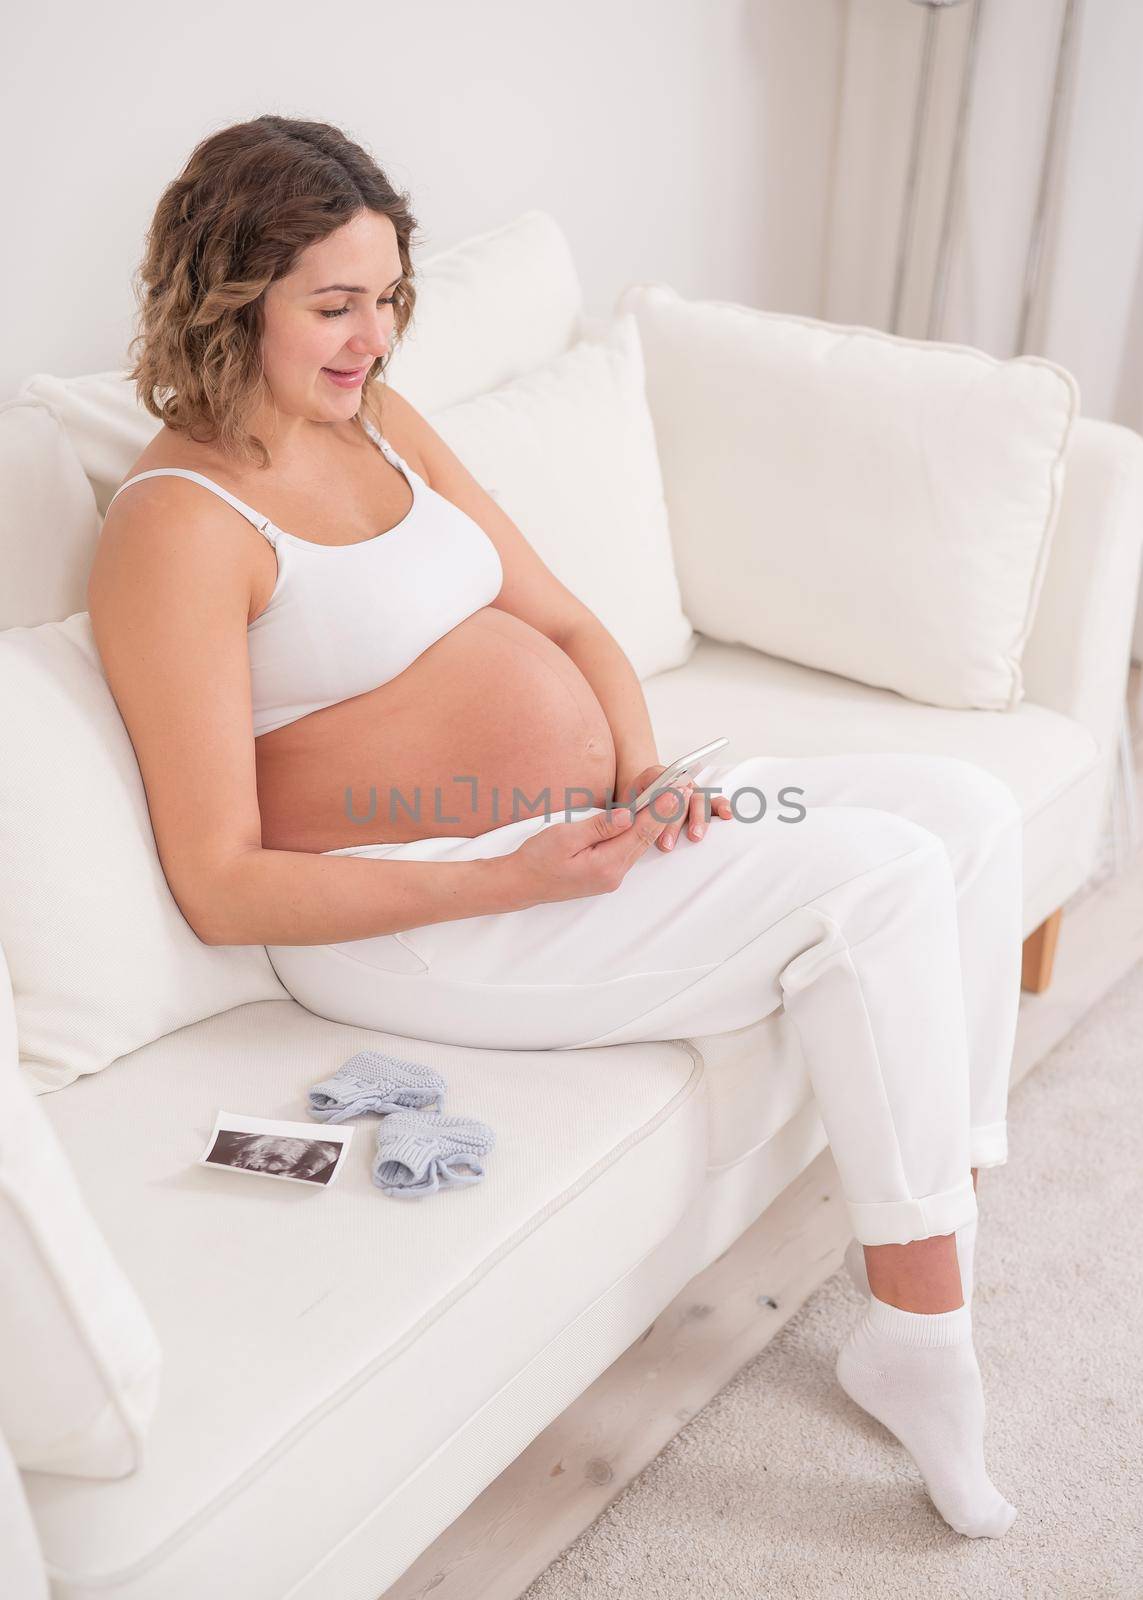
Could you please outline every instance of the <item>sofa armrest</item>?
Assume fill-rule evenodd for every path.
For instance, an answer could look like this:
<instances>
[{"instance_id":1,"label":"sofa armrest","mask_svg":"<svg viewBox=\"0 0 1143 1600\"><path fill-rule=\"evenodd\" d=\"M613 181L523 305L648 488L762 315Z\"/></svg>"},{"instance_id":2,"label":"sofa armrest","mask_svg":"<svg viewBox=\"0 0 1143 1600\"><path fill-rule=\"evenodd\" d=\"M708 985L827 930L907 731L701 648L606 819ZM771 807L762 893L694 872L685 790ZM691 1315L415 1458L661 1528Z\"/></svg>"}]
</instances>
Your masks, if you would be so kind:
<instances>
[{"instance_id":1,"label":"sofa armrest","mask_svg":"<svg viewBox=\"0 0 1143 1600\"><path fill-rule=\"evenodd\" d=\"M22 1477L4 1438L0 1434L0 1571L3 1577L5 1595L22 1600L49 1600L49 1586L38 1535L24 1491Z\"/></svg>"},{"instance_id":2,"label":"sofa armrest","mask_svg":"<svg viewBox=\"0 0 1143 1600\"><path fill-rule=\"evenodd\" d=\"M89 1207L63 1143L23 1073L10 972L0 946L0 1432L17 1466L24 1470L95 1479L120 1478L139 1469L158 1397L163 1357L156 1328Z\"/></svg>"},{"instance_id":3,"label":"sofa armrest","mask_svg":"<svg viewBox=\"0 0 1143 1600\"><path fill-rule=\"evenodd\" d=\"M0 1431L0 1571L3 1575L4 1593L30 1600L48 1600L49 1588L38 1536L24 1490L22 1476L4 1436ZM16 1056L17 1040L12 992L3 951L0 947L0 1051ZM0 1060L0 1072L16 1063Z\"/></svg>"},{"instance_id":4,"label":"sofa armrest","mask_svg":"<svg viewBox=\"0 0 1143 1600\"><path fill-rule=\"evenodd\" d=\"M1143 542L1143 436L1124 426L1095 418L1076 418L1066 466L1060 510L1032 630L1023 655L1025 698L1063 713L1086 726L1105 758L1115 751L1127 684Z\"/></svg>"}]
</instances>

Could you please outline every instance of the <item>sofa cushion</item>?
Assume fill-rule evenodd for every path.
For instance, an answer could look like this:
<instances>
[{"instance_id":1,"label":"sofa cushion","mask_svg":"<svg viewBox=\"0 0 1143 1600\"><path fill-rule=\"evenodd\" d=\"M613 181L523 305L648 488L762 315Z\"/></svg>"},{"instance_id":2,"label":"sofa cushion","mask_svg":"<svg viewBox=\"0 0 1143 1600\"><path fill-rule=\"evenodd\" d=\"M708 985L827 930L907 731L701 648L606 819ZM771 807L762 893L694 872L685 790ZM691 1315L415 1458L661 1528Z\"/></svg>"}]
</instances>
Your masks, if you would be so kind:
<instances>
[{"instance_id":1,"label":"sofa cushion","mask_svg":"<svg viewBox=\"0 0 1143 1600\"><path fill-rule=\"evenodd\" d=\"M443 409L493 389L554 359L573 342L584 299L569 241L554 217L541 209L531 209L504 223L468 237L416 262L418 297L412 323L396 348L387 371L388 380L422 412Z\"/></svg>"},{"instance_id":2,"label":"sofa cushion","mask_svg":"<svg viewBox=\"0 0 1143 1600\"><path fill-rule=\"evenodd\" d=\"M158 1394L162 1355L156 1330L88 1208L59 1138L18 1068L16 1030L10 977L0 954L0 1432L17 1464L24 1470L90 1478L117 1478L137 1470ZM102 1123L96 1116L84 1133L92 1149L102 1145Z\"/></svg>"},{"instance_id":3,"label":"sofa cushion","mask_svg":"<svg viewBox=\"0 0 1143 1600\"><path fill-rule=\"evenodd\" d=\"M0 480L5 488L0 505L0 629L56 620L86 606L86 582L100 530L100 519L91 487L65 429L52 407L40 400L19 397L0 404Z\"/></svg>"},{"instance_id":4,"label":"sofa cushion","mask_svg":"<svg viewBox=\"0 0 1143 1600\"><path fill-rule=\"evenodd\" d=\"M645 393L642 354L634 316L615 319L601 338L583 340L549 364L477 398L431 415L433 426L514 521L547 566L609 629L641 677L685 663L693 644L693 631L681 607L653 427Z\"/></svg>"},{"instance_id":5,"label":"sofa cushion","mask_svg":"<svg viewBox=\"0 0 1143 1600\"><path fill-rule=\"evenodd\" d=\"M1079 407L1078 386L1066 369L1036 356L1001 361L982 351L718 302L688 302L664 285L632 285L616 308L638 316L684 606L695 627L705 635L950 708L1010 709L1022 699L1021 654L1031 628L1059 507L1068 442Z\"/></svg>"},{"instance_id":6,"label":"sofa cushion","mask_svg":"<svg viewBox=\"0 0 1143 1600\"><path fill-rule=\"evenodd\" d=\"M220 1010L285 994L262 946L208 946L199 940L184 918L163 874L134 749L102 670L86 610L59 622L0 631L0 846L0 941L11 972L23 1069L36 1094L64 1087L83 1075L98 1072L130 1050Z\"/></svg>"},{"instance_id":7,"label":"sofa cushion","mask_svg":"<svg viewBox=\"0 0 1143 1600\"><path fill-rule=\"evenodd\" d=\"M727 735L732 744L715 759L720 767L754 753L790 756L866 751L896 751L958 757L976 763L1003 779L1021 803L1024 816L1025 936L1084 882L1103 820L1108 768L1091 733L1072 718L1026 700L1008 715L928 706L895 693L761 654L750 648L701 638L686 668L657 675L643 685L661 759L668 760L711 737Z\"/></svg>"},{"instance_id":8,"label":"sofa cushion","mask_svg":"<svg viewBox=\"0 0 1143 1600\"><path fill-rule=\"evenodd\" d=\"M706 1155L706 1080L695 1052L675 1040L567 1053L460 1050L328 1022L288 1000L234 1010L147 1046L109 1072L41 1102L79 1174L92 1207L156 1323L164 1350L164 1376L143 1470L116 1484L84 1485L38 1476L28 1482L29 1498L60 1600L101 1592L198 1600L206 1574L231 1572L237 1551L257 1550L258 1592L283 1596L404 1488L472 1420L674 1229L702 1190ZM197 1165L219 1109L304 1121L307 1089L364 1045L415 1058L445 1076L447 1112L480 1116L498 1135L481 1182L412 1201L394 1201L368 1175L381 1119L355 1120L347 1164L334 1185L314 1193L302 1185ZM97 1148L88 1135L95 1117L105 1133ZM378 1593L363 1570L356 1592Z\"/></svg>"}]
</instances>

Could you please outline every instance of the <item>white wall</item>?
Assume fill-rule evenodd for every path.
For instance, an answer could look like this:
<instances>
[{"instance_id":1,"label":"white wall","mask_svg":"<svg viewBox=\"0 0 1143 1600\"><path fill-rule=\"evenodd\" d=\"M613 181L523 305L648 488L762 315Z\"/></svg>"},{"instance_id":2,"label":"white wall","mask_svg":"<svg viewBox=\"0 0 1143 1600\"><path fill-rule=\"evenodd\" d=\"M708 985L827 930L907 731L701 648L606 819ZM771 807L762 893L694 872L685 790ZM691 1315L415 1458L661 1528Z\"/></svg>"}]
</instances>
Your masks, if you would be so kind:
<instances>
[{"instance_id":1,"label":"white wall","mask_svg":"<svg viewBox=\"0 0 1143 1600\"><path fill-rule=\"evenodd\" d=\"M129 285L155 201L200 138L224 125L269 111L333 122L366 145L398 186L409 189L423 230L423 257L534 206L553 212L571 239L590 315L607 315L624 285L641 277L666 281L686 294L758 302L770 252L782 249L799 185L763 179L768 143L797 154L786 123L799 112L788 63L771 48L782 30L819 105L810 121L817 127L832 83L805 41L821 28L793 29L797 3L757 4L749 0L583 0L571 7L544 0L439 0L417 4L324 5L311 0L203 0L191 8L120 0L113 6L22 6L7 20L0 110L9 247L5 252L0 399L36 370L71 375L122 365L135 311ZM802 227L810 246L824 195L819 183ZM767 74L780 85L773 103L763 90Z\"/></svg>"}]
</instances>

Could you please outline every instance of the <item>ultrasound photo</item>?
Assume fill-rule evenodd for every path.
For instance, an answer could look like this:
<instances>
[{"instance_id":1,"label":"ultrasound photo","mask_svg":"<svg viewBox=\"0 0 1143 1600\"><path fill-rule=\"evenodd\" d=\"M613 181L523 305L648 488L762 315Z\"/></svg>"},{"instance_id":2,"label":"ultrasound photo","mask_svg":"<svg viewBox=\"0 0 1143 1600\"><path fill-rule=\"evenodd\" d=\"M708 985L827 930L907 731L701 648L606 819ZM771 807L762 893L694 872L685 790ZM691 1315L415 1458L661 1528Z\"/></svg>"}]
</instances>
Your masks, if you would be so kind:
<instances>
[{"instance_id":1,"label":"ultrasound photo","mask_svg":"<svg viewBox=\"0 0 1143 1600\"><path fill-rule=\"evenodd\" d=\"M354 1129L324 1126L319 1130L311 1124L273 1119L256 1118L220 1111L205 1152L198 1160L203 1164L313 1185L326 1186L335 1180Z\"/></svg>"}]
</instances>

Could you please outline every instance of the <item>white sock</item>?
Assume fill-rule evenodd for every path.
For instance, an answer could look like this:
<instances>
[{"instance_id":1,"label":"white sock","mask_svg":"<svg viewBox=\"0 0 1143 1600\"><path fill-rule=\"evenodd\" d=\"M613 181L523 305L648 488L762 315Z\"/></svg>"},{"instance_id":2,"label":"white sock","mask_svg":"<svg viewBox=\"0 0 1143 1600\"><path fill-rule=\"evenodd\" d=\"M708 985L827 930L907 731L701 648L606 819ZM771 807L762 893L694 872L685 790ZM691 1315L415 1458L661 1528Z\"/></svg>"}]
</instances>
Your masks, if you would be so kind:
<instances>
[{"instance_id":1,"label":"white sock","mask_svg":"<svg viewBox=\"0 0 1143 1600\"><path fill-rule=\"evenodd\" d=\"M835 1371L841 1385L849 1397L888 1428L907 1449L922 1476L933 1504L951 1527L969 1537L1001 1537L1018 1514L990 1481L984 1464L983 1439L986 1410L980 1373L972 1338L970 1305L930 1315L903 1310L871 1296L870 1304L838 1354Z\"/></svg>"},{"instance_id":2,"label":"white sock","mask_svg":"<svg viewBox=\"0 0 1143 1600\"><path fill-rule=\"evenodd\" d=\"M975 1217L955 1230L957 1256L961 1274L963 1298L966 1304L971 1304L974 1284L974 1257L978 1218ZM852 1280L859 1291L867 1296L871 1295L863 1247L859 1241L852 1239L845 1252L844 1262Z\"/></svg>"}]
</instances>

